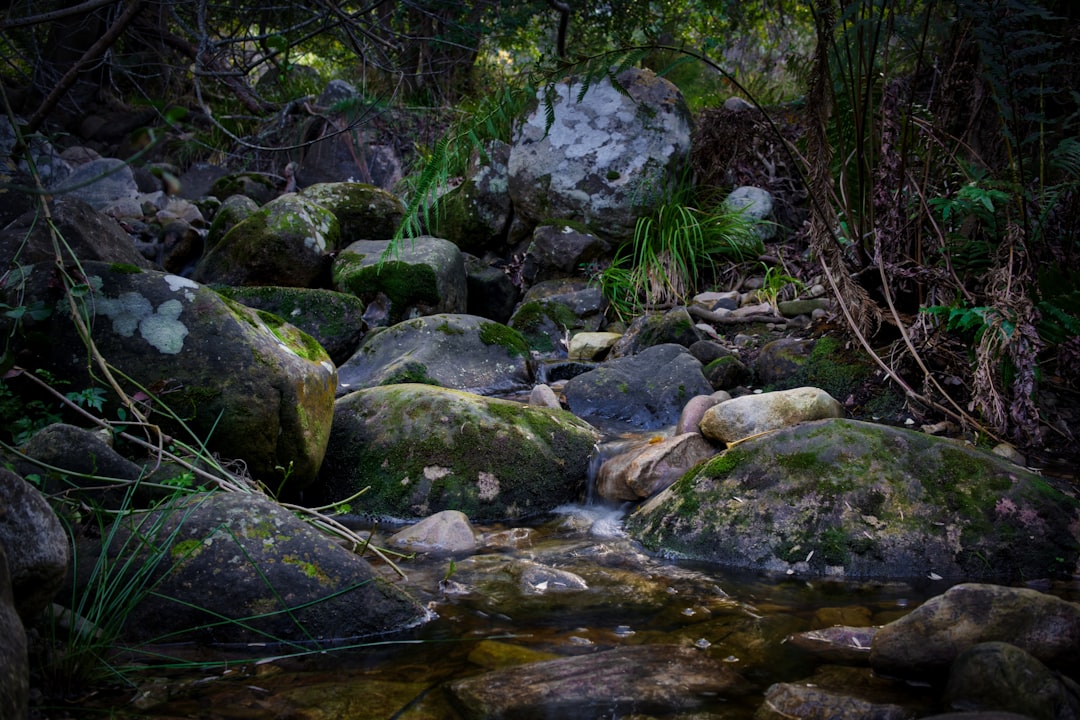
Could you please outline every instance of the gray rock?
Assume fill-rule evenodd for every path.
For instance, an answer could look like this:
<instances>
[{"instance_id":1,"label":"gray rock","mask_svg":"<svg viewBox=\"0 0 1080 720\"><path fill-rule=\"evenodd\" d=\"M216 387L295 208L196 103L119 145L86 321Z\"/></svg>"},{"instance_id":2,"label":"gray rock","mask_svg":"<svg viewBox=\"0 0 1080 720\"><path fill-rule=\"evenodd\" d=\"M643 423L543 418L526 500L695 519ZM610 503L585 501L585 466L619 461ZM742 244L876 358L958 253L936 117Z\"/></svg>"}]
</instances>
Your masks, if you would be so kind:
<instances>
[{"instance_id":1,"label":"gray rock","mask_svg":"<svg viewBox=\"0 0 1080 720\"><path fill-rule=\"evenodd\" d=\"M681 345L665 344L649 347L636 355L610 360L593 370L571 378L564 387L564 396L570 410L576 415L594 424L652 429L676 424L685 403L694 396L711 394L712 389L701 373L701 364Z\"/></svg>"},{"instance_id":2,"label":"gray rock","mask_svg":"<svg viewBox=\"0 0 1080 720\"><path fill-rule=\"evenodd\" d=\"M124 639L146 641L156 638L226 642L304 641L370 637L411 628L430 619L428 611L372 570L365 560L269 499L244 492L181 497L159 510L127 519L107 551L111 558L132 556L149 571L148 584L155 591L141 596L123 625ZM157 555L144 555L142 549L151 545L165 550ZM145 539L136 543L126 528L142 533Z\"/></svg>"},{"instance_id":3,"label":"gray rock","mask_svg":"<svg viewBox=\"0 0 1080 720\"><path fill-rule=\"evenodd\" d=\"M154 390L211 450L227 458L243 459L253 477L276 489L288 478L288 488L299 488L311 481L321 463L333 411L336 371L323 349L311 338L278 318L228 301L204 286L179 276L150 271L134 273L120 266L83 262L88 284L94 289L93 313L94 343L110 364L143 388ZM92 387L84 352L72 351L83 346L66 313L56 312L43 320L22 319L26 332L19 334L14 352L34 352L41 366L77 388ZM51 264L33 266L26 285L26 302L39 299L51 308L60 300L60 290L53 285ZM190 441L186 431L163 414L153 416L170 432Z\"/></svg>"},{"instance_id":4,"label":"gray rock","mask_svg":"<svg viewBox=\"0 0 1080 720\"><path fill-rule=\"evenodd\" d=\"M749 693L750 685L722 662L694 649L662 645L620 647L611 650L497 670L450 683L449 691L466 710L469 717L511 717L526 720L555 717L593 717L608 713L645 713L662 715L691 709L716 696L735 697Z\"/></svg>"},{"instance_id":5,"label":"gray rock","mask_svg":"<svg viewBox=\"0 0 1080 720\"><path fill-rule=\"evenodd\" d=\"M785 639L786 643L803 651L824 662L864 664L868 663L872 641L877 629L873 627L852 627L837 625L830 627L794 633Z\"/></svg>"},{"instance_id":6,"label":"gray rock","mask_svg":"<svg viewBox=\"0 0 1080 720\"><path fill-rule=\"evenodd\" d=\"M202 257L193 276L198 282L231 285L272 285L292 287L315 287L324 283L328 277L332 255L338 248L340 241L340 225L335 215L320 205L297 194L287 194L272 200L233 227Z\"/></svg>"},{"instance_id":7,"label":"gray rock","mask_svg":"<svg viewBox=\"0 0 1080 720\"><path fill-rule=\"evenodd\" d=\"M52 188L54 195L67 195L82 200L95 209L100 210L123 198L131 198L137 196L140 192L130 166L125 161L115 158L100 158L78 166L62 182Z\"/></svg>"},{"instance_id":8,"label":"gray rock","mask_svg":"<svg viewBox=\"0 0 1080 720\"><path fill-rule=\"evenodd\" d=\"M781 338L767 343L761 349L754 361L753 368L758 383L766 388L783 383L797 376L801 368L805 365L814 345L813 341L795 338Z\"/></svg>"},{"instance_id":9,"label":"gray rock","mask_svg":"<svg viewBox=\"0 0 1080 720\"><path fill-rule=\"evenodd\" d=\"M258 211L259 205L252 199L244 195L232 195L223 200L211 223L205 240L207 249L216 246L229 230L239 224Z\"/></svg>"},{"instance_id":10,"label":"gray rock","mask_svg":"<svg viewBox=\"0 0 1080 720\"><path fill-rule=\"evenodd\" d=\"M1041 577L1070 572L1080 555L1080 540L1074 535L1080 506L1075 490L1061 483L1029 473L989 453L914 431L839 418L799 424L741 442L691 471L682 480L645 503L626 519L627 531L652 550L674 556L705 560L729 567L810 575L971 579ZM934 645L920 638L910 642L929 647ZM717 411L737 398L712 408Z\"/></svg>"},{"instance_id":11,"label":"gray rock","mask_svg":"<svg viewBox=\"0 0 1080 720\"><path fill-rule=\"evenodd\" d=\"M766 190L751 186L741 186L733 190L724 200L724 204L727 209L740 212L743 216L753 221L755 225L755 232L760 240L765 241L770 240L777 235L777 227L774 222L773 210L774 202L772 195Z\"/></svg>"},{"instance_id":12,"label":"gray rock","mask_svg":"<svg viewBox=\"0 0 1080 720\"><path fill-rule=\"evenodd\" d=\"M543 89L537 92L537 107L518 128L508 164L510 194L516 211L537 222L554 217L581 222L603 235L622 238L632 235L637 217L649 213L678 181L690 149L691 116L678 88L649 71L631 68L617 75L628 96L621 93L605 78L591 85L580 102L576 100L580 87L564 83L554 86L553 105L555 123L548 128Z\"/></svg>"},{"instance_id":13,"label":"gray rock","mask_svg":"<svg viewBox=\"0 0 1080 720\"><path fill-rule=\"evenodd\" d=\"M565 411L536 407L425 385L407 384L384 386L353 392L337 400L328 449L317 486L309 491L318 503L339 501L369 486L363 498L364 511L377 516L420 518L445 509L461 510L476 523L530 517L578 499L584 491L589 456L599 436L594 429Z\"/></svg>"},{"instance_id":14,"label":"gray rock","mask_svg":"<svg viewBox=\"0 0 1080 720\"><path fill-rule=\"evenodd\" d=\"M558 224L546 224L536 228L527 250L522 271L523 278L529 283L583 275L583 266L601 259L608 254L610 244L595 235L580 231L568 225Z\"/></svg>"},{"instance_id":15,"label":"gray rock","mask_svg":"<svg viewBox=\"0 0 1080 720\"><path fill-rule=\"evenodd\" d=\"M477 545L476 533L465 514L455 510L446 510L434 514L392 535L387 541L387 545L410 552L459 553L473 551Z\"/></svg>"},{"instance_id":16,"label":"gray rock","mask_svg":"<svg viewBox=\"0 0 1080 720\"><path fill-rule=\"evenodd\" d=\"M1041 662L1029 653L1013 645L1003 642L985 642L972 646L958 655L949 672L949 679L944 698L948 707L966 710L985 710L1013 712L1037 720L1069 720L1080 717L1080 685L1051 671Z\"/></svg>"},{"instance_id":17,"label":"gray rock","mask_svg":"<svg viewBox=\"0 0 1080 720\"><path fill-rule=\"evenodd\" d=\"M129 265L150 270L154 264L139 253L130 237L114 219L96 211L84 202L73 197L62 197L51 202L50 207L53 223L66 242L63 252L64 264L74 263L76 258L80 261L98 261ZM40 211L35 209L22 215L0 231L0 260L6 268L17 258L20 264L27 265L42 262L56 262L54 245L45 223L41 222ZM74 255L74 259L68 252L68 247Z\"/></svg>"},{"instance_id":18,"label":"gray rock","mask_svg":"<svg viewBox=\"0 0 1080 720\"><path fill-rule=\"evenodd\" d=\"M741 396L709 408L703 415L700 425L700 432L709 439L721 443L732 443L762 433L776 430L803 422L844 416L844 409L836 400L818 388L798 388L790 390Z\"/></svg>"},{"instance_id":19,"label":"gray rock","mask_svg":"<svg viewBox=\"0 0 1080 720\"><path fill-rule=\"evenodd\" d=\"M788 720L792 718L842 720L910 720L917 715L907 706L894 702L889 702L857 696L848 690L823 688L816 682L801 683L777 683L766 689L764 701L753 716L755 720Z\"/></svg>"},{"instance_id":20,"label":"gray rock","mask_svg":"<svg viewBox=\"0 0 1080 720\"><path fill-rule=\"evenodd\" d=\"M716 454L718 450L698 433L692 432L653 442L649 441L609 459L601 465L596 480L596 491L598 496L609 501L636 501L650 497L663 490L680 478L685 472L702 461Z\"/></svg>"},{"instance_id":21,"label":"gray rock","mask_svg":"<svg viewBox=\"0 0 1080 720\"><path fill-rule=\"evenodd\" d=\"M533 406L561 409L561 405L557 396L551 387L545 384L538 384L532 388L529 397L529 404Z\"/></svg>"},{"instance_id":22,"label":"gray rock","mask_svg":"<svg viewBox=\"0 0 1080 720\"><path fill-rule=\"evenodd\" d=\"M13 604L12 588L8 571L8 558L4 542L0 542L0 717L16 719L29 718L29 679L30 675L27 640L23 623Z\"/></svg>"},{"instance_id":23,"label":"gray rock","mask_svg":"<svg viewBox=\"0 0 1080 720\"><path fill-rule=\"evenodd\" d=\"M729 394L721 390L710 395L699 395L692 398L687 402L680 414L675 430L676 435L691 432L699 432L699 424L706 411L715 405L732 398Z\"/></svg>"},{"instance_id":24,"label":"gray rock","mask_svg":"<svg viewBox=\"0 0 1080 720\"><path fill-rule=\"evenodd\" d=\"M390 241L356 241L344 248L334 262L332 272L334 289L356 295L369 305L380 302L386 305L386 318L381 324L390 325L412 317L442 313L464 313L467 306L467 290L464 260L459 248L445 239L422 236L391 245Z\"/></svg>"},{"instance_id":25,"label":"gray rock","mask_svg":"<svg viewBox=\"0 0 1080 720\"><path fill-rule=\"evenodd\" d=\"M373 386L417 382L483 394L492 394L525 389L531 386L532 375L528 345L520 333L504 325L473 316L460 314L436 314L405 321L372 335L351 358L338 368L338 395Z\"/></svg>"},{"instance_id":26,"label":"gray rock","mask_svg":"<svg viewBox=\"0 0 1080 720\"><path fill-rule=\"evenodd\" d=\"M24 623L31 624L50 603L62 584L67 573L69 560L69 538L45 497L21 477L6 469L0 467L0 550L7 549L7 563L0 562L0 605L12 604ZM0 625L9 624L0 620Z\"/></svg>"},{"instance_id":27,"label":"gray rock","mask_svg":"<svg viewBox=\"0 0 1080 720\"><path fill-rule=\"evenodd\" d=\"M508 323L517 305L521 292L503 269L492 266L473 256L465 255L467 278L467 310L469 314L487 318L502 323Z\"/></svg>"},{"instance_id":28,"label":"gray rock","mask_svg":"<svg viewBox=\"0 0 1080 720\"><path fill-rule=\"evenodd\" d=\"M286 178L270 173L244 171L226 175L217 179L211 188L210 194L223 201L233 195L243 195L251 199L260 206L264 205L280 195L284 192L287 184Z\"/></svg>"},{"instance_id":29,"label":"gray rock","mask_svg":"<svg viewBox=\"0 0 1080 720\"><path fill-rule=\"evenodd\" d=\"M901 677L927 677L943 672L962 653L980 643L995 641L1006 642L1026 651L1051 668L1076 676L1080 669L1080 657L1075 651L1080 645L1080 605L1030 589L981 584L961 584L926 602L907 615L882 627L875 636L871 654L871 665L879 672Z\"/></svg>"}]
</instances>

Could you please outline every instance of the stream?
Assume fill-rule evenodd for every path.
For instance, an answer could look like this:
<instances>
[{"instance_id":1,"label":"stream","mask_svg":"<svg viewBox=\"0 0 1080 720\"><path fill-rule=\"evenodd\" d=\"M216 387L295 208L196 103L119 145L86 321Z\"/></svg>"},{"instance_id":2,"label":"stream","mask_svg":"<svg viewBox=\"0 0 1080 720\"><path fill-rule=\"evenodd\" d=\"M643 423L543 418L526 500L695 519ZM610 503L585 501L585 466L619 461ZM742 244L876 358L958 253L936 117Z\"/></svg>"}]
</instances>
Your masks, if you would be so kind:
<instances>
[{"instance_id":1,"label":"stream","mask_svg":"<svg viewBox=\"0 0 1080 720\"><path fill-rule=\"evenodd\" d=\"M230 719L468 720L481 716L456 703L452 683L493 670L553 659L592 655L615 648L661 645L688 648L730 668L749 683L749 693L733 697L686 691L677 706L640 708L622 701L609 707L557 705L531 708L528 717L564 720L634 719L739 720L753 718L770 684L808 679L889 699L900 697L939 711L928 688L876 679L866 667L829 665L787 642L789 634L839 625L867 627L892 622L950 586L939 580L861 582L735 573L712 566L653 557L624 535L621 524L626 509L590 502L562 507L529 525L478 527L480 549L466 556L421 555L401 562L405 580L368 555L384 577L399 584L434 612L434 619L408 634L330 649L257 646L223 648L161 647L161 654L214 665L198 670L151 664L134 675L139 687L99 693L65 709L69 716ZM1076 601L1076 584L1042 588ZM677 669L675 677L646 676L647 683L678 686ZM398 528L373 528L376 545Z\"/></svg>"}]
</instances>

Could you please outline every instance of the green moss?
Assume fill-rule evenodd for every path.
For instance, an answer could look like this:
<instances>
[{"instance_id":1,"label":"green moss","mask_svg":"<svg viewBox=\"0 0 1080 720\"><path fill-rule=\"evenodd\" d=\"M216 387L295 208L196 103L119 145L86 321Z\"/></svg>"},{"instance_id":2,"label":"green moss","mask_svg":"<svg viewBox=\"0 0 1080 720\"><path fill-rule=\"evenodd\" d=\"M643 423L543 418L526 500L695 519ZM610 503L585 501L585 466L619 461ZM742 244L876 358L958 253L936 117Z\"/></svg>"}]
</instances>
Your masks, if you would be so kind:
<instances>
[{"instance_id":1,"label":"green moss","mask_svg":"<svg viewBox=\"0 0 1080 720\"><path fill-rule=\"evenodd\" d=\"M435 331L442 333L449 336L456 335L464 335L464 330L460 328L455 328L450 325L448 320L444 320L441 324L435 327Z\"/></svg>"},{"instance_id":2,"label":"green moss","mask_svg":"<svg viewBox=\"0 0 1080 720\"><path fill-rule=\"evenodd\" d=\"M110 271L119 274L140 274L144 271L136 265L123 263L112 263L109 267Z\"/></svg>"},{"instance_id":3,"label":"green moss","mask_svg":"<svg viewBox=\"0 0 1080 720\"><path fill-rule=\"evenodd\" d=\"M725 477L738 466L743 459L742 453L737 450L732 449L719 454L715 456L704 464L699 471L701 475L713 478L721 478Z\"/></svg>"},{"instance_id":4,"label":"green moss","mask_svg":"<svg viewBox=\"0 0 1080 720\"><path fill-rule=\"evenodd\" d=\"M428 375L426 365L418 362L406 362L396 369L379 384L384 385L394 385L399 384L412 383L436 386L441 386L441 383L436 379Z\"/></svg>"},{"instance_id":5,"label":"green moss","mask_svg":"<svg viewBox=\"0 0 1080 720\"><path fill-rule=\"evenodd\" d=\"M479 328L479 339L486 345L497 345L507 349L512 356L529 357L530 351L528 343L521 333L508 326L493 322L482 322Z\"/></svg>"},{"instance_id":6,"label":"green moss","mask_svg":"<svg viewBox=\"0 0 1080 720\"><path fill-rule=\"evenodd\" d=\"M840 566L847 564L849 559L848 540L847 534L843 529L836 527L830 527L823 531L819 537L818 548L822 555L822 559L826 565Z\"/></svg>"},{"instance_id":7,"label":"green moss","mask_svg":"<svg viewBox=\"0 0 1080 720\"><path fill-rule=\"evenodd\" d=\"M316 580L321 584L330 584L330 579L322 569L310 562L305 561L293 555L285 555L282 559L283 563L297 567L305 576Z\"/></svg>"},{"instance_id":8,"label":"green moss","mask_svg":"<svg viewBox=\"0 0 1080 720\"><path fill-rule=\"evenodd\" d=\"M197 539L190 539L177 542L170 548L170 555L174 561L180 560L197 555L201 550L203 546L202 541Z\"/></svg>"},{"instance_id":9,"label":"green moss","mask_svg":"<svg viewBox=\"0 0 1080 720\"><path fill-rule=\"evenodd\" d=\"M291 350L301 357L309 361L317 363L328 359L326 352L319 342L306 333L288 323L277 315L260 310L255 310L257 316L275 336Z\"/></svg>"},{"instance_id":10,"label":"green moss","mask_svg":"<svg viewBox=\"0 0 1080 720\"><path fill-rule=\"evenodd\" d=\"M606 180L613 181L617 180L621 177L619 172L613 170L609 170L606 174Z\"/></svg>"}]
</instances>

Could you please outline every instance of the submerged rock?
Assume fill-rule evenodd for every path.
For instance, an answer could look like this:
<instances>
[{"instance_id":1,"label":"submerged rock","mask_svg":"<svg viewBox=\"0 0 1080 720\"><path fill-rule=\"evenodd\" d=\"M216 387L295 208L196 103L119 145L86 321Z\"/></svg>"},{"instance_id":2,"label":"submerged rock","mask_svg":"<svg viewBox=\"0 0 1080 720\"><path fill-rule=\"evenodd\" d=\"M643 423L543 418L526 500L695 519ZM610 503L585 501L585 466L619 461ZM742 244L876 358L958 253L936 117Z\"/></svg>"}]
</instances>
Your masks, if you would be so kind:
<instances>
[{"instance_id":1,"label":"submerged rock","mask_svg":"<svg viewBox=\"0 0 1080 720\"><path fill-rule=\"evenodd\" d=\"M366 513L415 519L447 508L463 511L475 522L517 519L535 515L579 498L584 491L588 459L599 436L591 426L563 410L543 408L420 384L401 384L376 387L351 393L337 400L327 454L318 488L312 490L326 502L339 501L371 486L360 503Z\"/></svg>"},{"instance_id":2,"label":"submerged rock","mask_svg":"<svg viewBox=\"0 0 1080 720\"><path fill-rule=\"evenodd\" d=\"M962 652L952 665L944 699L949 707L967 710L1011 711L1036 720L1064 720L1080 717L1080 685L1053 672L1031 654L1011 644L1002 642L989 642L978 644Z\"/></svg>"},{"instance_id":3,"label":"submerged rock","mask_svg":"<svg viewBox=\"0 0 1080 720\"><path fill-rule=\"evenodd\" d=\"M592 654L506 668L450 683L449 690L470 718L591 718L607 712L665 713L691 709L716 696L737 697L750 691L750 684L722 662L693 649L662 645L622 647Z\"/></svg>"},{"instance_id":4,"label":"submerged rock","mask_svg":"<svg viewBox=\"0 0 1080 720\"><path fill-rule=\"evenodd\" d=\"M663 554L709 561L735 568L853 577L927 577L965 579L1040 577L1071 572L1080 556L1080 502L1070 488L1026 471L1002 459L952 441L901 429L840 418L805 423L747 440L703 464L639 508L626 521L627 530L648 547ZM713 407L710 413L738 401L732 400Z\"/></svg>"}]
</instances>

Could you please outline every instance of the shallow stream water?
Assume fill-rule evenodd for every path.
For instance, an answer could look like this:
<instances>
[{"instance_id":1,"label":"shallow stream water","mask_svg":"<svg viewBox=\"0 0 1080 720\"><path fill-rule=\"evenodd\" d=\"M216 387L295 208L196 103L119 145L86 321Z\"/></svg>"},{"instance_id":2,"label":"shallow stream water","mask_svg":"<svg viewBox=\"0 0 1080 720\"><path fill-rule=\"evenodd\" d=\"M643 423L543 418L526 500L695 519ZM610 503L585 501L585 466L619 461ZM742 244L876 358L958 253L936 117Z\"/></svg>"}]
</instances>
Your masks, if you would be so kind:
<instances>
[{"instance_id":1,"label":"shallow stream water","mask_svg":"<svg viewBox=\"0 0 1080 720\"><path fill-rule=\"evenodd\" d=\"M137 676L139 688L91 696L64 711L75 716L256 719L467 720L477 716L455 702L452 682L500 668L557 658L594 654L623 646L660 644L691 648L733 669L750 683L751 693L739 697L695 696L678 708L638 708L627 702L609 707L532 707L528 717L564 720L631 718L741 720L753 717L771 683L807 680L893 701L900 698L940 712L928 688L875 678L866 667L831 667L786 642L791 633L840 625L861 627L881 625L898 618L950 586L939 580L859 582L731 573L715 567L651 557L622 532L623 509L592 502L564 507L526 527L482 527L482 548L470 556L419 556L400 563L408 579L397 578L387 566L379 569L431 609L435 619L406 635L366 642L362 646L296 654L295 649L267 646L236 648L162 648L168 655L223 663L202 672L151 667ZM1045 588L1076 601L1076 585ZM393 531L376 529L375 543ZM662 677L657 683L678 683L678 677Z\"/></svg>"}]
</instances>

